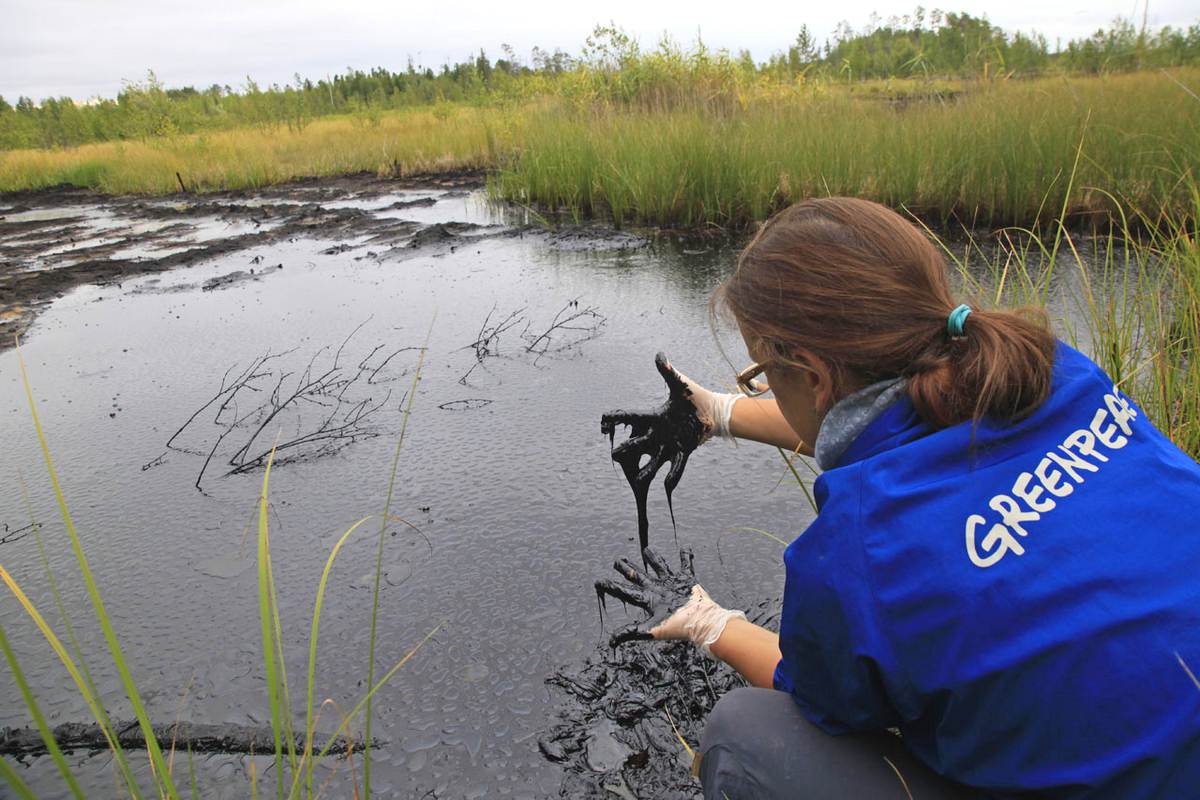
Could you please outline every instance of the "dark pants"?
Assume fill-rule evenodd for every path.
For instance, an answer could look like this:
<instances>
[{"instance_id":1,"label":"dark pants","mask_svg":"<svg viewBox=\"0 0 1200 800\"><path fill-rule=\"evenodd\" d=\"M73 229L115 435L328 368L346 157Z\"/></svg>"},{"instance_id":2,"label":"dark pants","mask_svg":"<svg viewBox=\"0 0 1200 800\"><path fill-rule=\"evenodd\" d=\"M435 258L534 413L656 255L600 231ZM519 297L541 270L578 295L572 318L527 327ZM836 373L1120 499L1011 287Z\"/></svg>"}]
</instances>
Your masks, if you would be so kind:
<instances>
[{"instance_id":1,"label":"dark pants","mask_svg":"<svg viewBox=\"0 0 1200 800\"><path fill-rule=\"evenodd\" d=\"M808 721L788 695L771 689L741 688L730 692L716 704L707 722L701 744L700 776L706 800L731 800L781 798L895 798L899 800L958 800L978 796L931 771L908 752L899 738L886 732L830 736Z\"/></svg>"}]
</instances>

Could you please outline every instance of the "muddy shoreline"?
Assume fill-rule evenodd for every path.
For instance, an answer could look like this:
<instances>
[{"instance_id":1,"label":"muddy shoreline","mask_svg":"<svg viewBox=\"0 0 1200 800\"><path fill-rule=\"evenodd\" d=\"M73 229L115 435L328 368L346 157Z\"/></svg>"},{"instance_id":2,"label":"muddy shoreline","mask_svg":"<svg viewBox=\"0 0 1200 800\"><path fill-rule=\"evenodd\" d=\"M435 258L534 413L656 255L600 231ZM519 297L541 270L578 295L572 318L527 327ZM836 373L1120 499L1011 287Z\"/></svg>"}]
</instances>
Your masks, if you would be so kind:
<instances>
[{"instance_id":1,"label":"muddy shoreline","mask_svg":"<svg viewBox=\"0 0 1200 800\"><path fill-rule=\"evenodd\" d=\"M451 242L466 230L447 230L445 226L430 226L434 231L403 220L380 220L364 209L328 207L326 203L352 198L369 199L400 190L468 193L483 187L482 172L418 174L401 180L378 178L372 175L304 179L258 191L240 190L208 194L138 195L112 197L69 186L0 194L0 352L13 346L15 336L23 336L46 305L82 284L119 285L130 278L192 265L247 249L302 237L320 239L367 237L368 252L390 251L403 245L420 246ZM187 241L200 222L224 224L236 233ZM98 210L114 217L119 223L102 231L89 229L87 222ZM246 278L283 265L247 265Z\"/></svg>"},{"instance_id":2,"label":"muddy shoreline","mask_svg":"<svg viewBox=\"0 0 1200 800\"><path fill-rule=\"evenodd\" d=\"M451 252L466 241L537 234L549 235L570 247L589 248L591 240L604 240L604 247L639 248L663 239L675 241L685 254L738 245L748 232L722 229L616 228L603 219L575 225L550 210L532 214L518 206L511 206L509 224L438 223L423 225L404 218L405 209L423 209L442 198L482 193L488 174L480 169L412 174L401 179L360 173L337 177L310 177L264 187L197 194L179 192L168 195L107 195L68 185L0 194L0 353L14 346L14 336L24 336L42 309L81 285L117 286L135 277L191 266L249 249L300 239L331 240L323 255L353 252L354 259L397 260L428 251ZM264 270L286 268L286 263L264 263L256 256L241 274L228 276L228 282L258 279ZM432 195L364 208L375 199L383 202L398 192L427 193ZM1074 228L1095 233L1095 220L1076 215ZM970 234L979 242L993 237L985 231ZM948 231L944 238L952 243L963 237ZM205 289L220 288L220 279ZM105 225L96 227L97 215Z\"/></svg>"}]
</instances>

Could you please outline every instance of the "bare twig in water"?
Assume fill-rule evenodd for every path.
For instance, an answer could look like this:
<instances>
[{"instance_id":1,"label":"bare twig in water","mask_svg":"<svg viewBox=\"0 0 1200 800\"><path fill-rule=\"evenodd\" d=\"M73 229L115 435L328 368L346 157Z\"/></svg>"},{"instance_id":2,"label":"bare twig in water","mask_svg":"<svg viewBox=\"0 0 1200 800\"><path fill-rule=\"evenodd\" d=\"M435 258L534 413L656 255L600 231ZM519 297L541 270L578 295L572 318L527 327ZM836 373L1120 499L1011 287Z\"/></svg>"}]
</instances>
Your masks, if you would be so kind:
<instances>
[{"instance_id":1,"label":"bare twig in water","mask_svg":"<svg viewBox=\"0 0 1200 800\"><path fill-rule=\"evenodd\" d=\"M165 451L147 463L142 465L141 471L145 471L160 466L166 462L166 458L169 451Z\"/></svg>"},{"instance_id":2,"label":"bare twig in water","mask_svg":"<svg viewBox=\"0 0 1200 800\"><path fill-rule=\"evenodd\" d=\"M475 340L461 349L474 349L476 361L466 373L458 379L458 383L465 385L467 379L474 369L482 364L486 358L499 354L499 337L505 332L525 320L524 313L524 307L511 312L501 321L493 325L489 325L497 307L494 305L486 317Z\"/></svg>"},{"instance_id":3,"label":"bare twig in water","mask_svg":"<svg viewBox=\"0 0 1200 800\"><path fill-rule=\"evenodd\" d=\"M7 523L3 525L3 530L0 534L0 545L14 542L26 537L36 529L40 529L40 524L32 522L24 526L17 528L11 528Z\"/></svg>"},{"instance_id":4,"label":"bare twig in water","mask_svg":"<svg viewBox=\"0 0 1200 800\"><path fill-rule=\"evenodd\" d=\"M607 320L596 307L588 306L580 308L578 297L570 301L555 315L548 328L536 335L529 332L528 325L522 335L527 344L526 352L536 354L535 362L548 352L558 352L574 347L599 335L600 330Z\"/></svg>"},{"instance_id":5,"label":"bare twig in water","mask_svg":"<svg viewBox=\"0 0 1200 800\"><path fill-rule=\"evenodd\" d=\"M483 407L492 403L492 399L480 398L466 398L447 402L437 405L440 410L471 410Z\"/></svg>"},{"instance_id":6,"label":"bare twig in water","mask_svg":"<svg viewBox=\"0 0 1200 800\"><path fill-rule=\"evenodd\" d=\"M522 351L534 355L534 364L547 353L564 351L596 337L607 320L594 306L580 307L580 297L568 302L554 317L546 328L539 333L532 331L530 322L526 315L527 306L512 311L497 321L497 306L493 305L481 325L475 340L459 349L474 351L475 361L458 380L460 384L467 385L467 381L476 369L484 365L486 359L500 355L499 344L501 335L524 322L524 326L519 335L523 342Z\"/></svg>"},{"instance_id":7,"label":"bare twig in water","mask_svg":"<svg viewBox=\"0 0 1200 800\"><path fill-rule=\"evenodd\" d=\"M352 339L370 319L357 326L330 355L330 347L317 348L301 371L285 370L282 359L296 350L260 355L239 371L232 366L222 378L216 393L189 417L167 442L168 449L205 456L195 484L201 491L203 478L214 459L230 437L241 441L227 457L227 475L247 472L264 466L272 448L263 432L283 430L282 438L274 447L276 465L328 456L355 442L382 434L371 419L391 401L391 390L384 391L382 397L363 395L364 387L377 387L396 379L384 369L400 354L420 347L403 347L388 351L383 343L375 346L351 367L344 364L343 356ZM185 431L194 430L199 420L211 412L211 424L220 432L201 450L178 443ZM162 456L146 466L156 465Z\"/></svg>"},{"instance_id":8,"label":"bare twig in water","mask_svg":"<svg viewBox=\"0 0 1200 800\"><path fill-rule=\"evenodd\" d=\"M401 353L411 351L418 351L424 348L417 346L409 346L400 348L392 352L377 365L375 366L367 377L367 383L371 385L375 385L384 381L376 379L380 372L393 358ZM360 367L364 365L360 364Z\"/></svg>"}]
</instances>

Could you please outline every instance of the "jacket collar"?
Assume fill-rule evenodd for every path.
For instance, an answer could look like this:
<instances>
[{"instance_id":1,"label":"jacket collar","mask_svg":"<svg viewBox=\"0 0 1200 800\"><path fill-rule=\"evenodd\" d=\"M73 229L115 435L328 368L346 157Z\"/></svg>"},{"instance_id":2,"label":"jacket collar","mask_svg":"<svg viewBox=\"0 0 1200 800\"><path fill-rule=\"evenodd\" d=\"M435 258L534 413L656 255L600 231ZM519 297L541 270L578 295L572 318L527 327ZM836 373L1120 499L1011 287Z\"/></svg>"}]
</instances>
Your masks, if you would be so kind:
<instances>
[{"instance_id":1,"label":"jacket collar","mask_svg":"<svg viewBox=\"0 0 1200 800\"><path fill-rule=\"evenodd\" d=\"M849 447L872 422L904 393L907 384L902 378L891 378L866 386L839 400L821 421L814 447L815 460L823 470L835 467Z\"/></svg>"},{"instance_id":2,"label":"jacket collar","mask_svg":"<svg viewBox=\"0 0 1200 800\"><path fill-rule=\"evenodd\" d=\"M901 391L892 403L880 411L849 445L835 462L829 466L822 465L823 470L847 466L875 455L921 438L932 432L928 425L918 415L907 393Z\"/></svg>"}]
</instances>

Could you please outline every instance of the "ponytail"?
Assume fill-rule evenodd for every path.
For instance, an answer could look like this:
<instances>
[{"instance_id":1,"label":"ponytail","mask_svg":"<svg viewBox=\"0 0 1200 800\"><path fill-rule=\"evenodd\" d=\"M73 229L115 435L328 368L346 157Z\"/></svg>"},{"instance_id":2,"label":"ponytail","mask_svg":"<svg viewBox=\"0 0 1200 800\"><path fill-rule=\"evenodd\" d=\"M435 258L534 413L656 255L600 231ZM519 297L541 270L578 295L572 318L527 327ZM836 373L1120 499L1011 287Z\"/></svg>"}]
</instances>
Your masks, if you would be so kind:
<instances>
[{"instance_id":1,"label":"ponytail","mask_svg":"<svg viewBox=\"0 0 1200 800\"><path fill-rule=\"evenodd\" d=\"M945 344L927 356L917 359L905 372L909 397L920 416L934 428L945 428L969 419L976 421L986 416L998 420L1017 421L1031 414L1049 396L1055 344L1045 313L1039 309L1022 308L1015 310L973 310L964 323L962 337L947 337Z\"/></svg>"}]
</instances>

